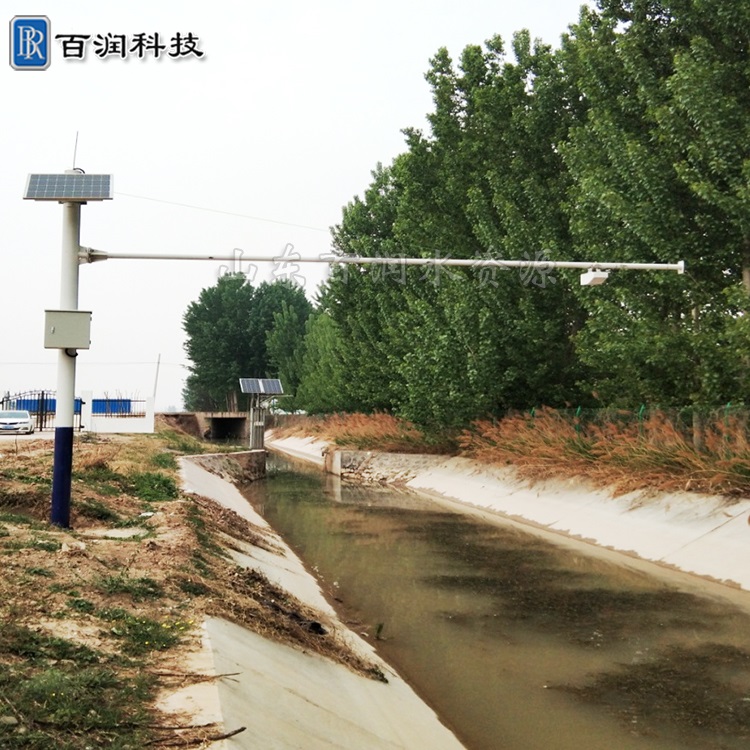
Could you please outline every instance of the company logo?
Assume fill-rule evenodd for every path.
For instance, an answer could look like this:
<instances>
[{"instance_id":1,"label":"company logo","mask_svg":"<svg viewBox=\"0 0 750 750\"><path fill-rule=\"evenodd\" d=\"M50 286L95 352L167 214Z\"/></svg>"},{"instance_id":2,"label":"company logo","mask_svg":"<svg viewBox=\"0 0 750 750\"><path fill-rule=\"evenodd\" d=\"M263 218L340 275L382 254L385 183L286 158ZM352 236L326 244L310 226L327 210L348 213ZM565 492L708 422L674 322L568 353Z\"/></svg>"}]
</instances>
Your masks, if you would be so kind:
<instances>
[{"instance_id":1,"label":"company logo","mask_svg":"<svg viewBox=\"0 0 750 750\"><path fill-rule=\"evenodd\" d=\"M11 67L17 70L45 70L50 64L50 20L45 16L15 16L10 23L10 61Z\"/></svg>"}]
</instances>

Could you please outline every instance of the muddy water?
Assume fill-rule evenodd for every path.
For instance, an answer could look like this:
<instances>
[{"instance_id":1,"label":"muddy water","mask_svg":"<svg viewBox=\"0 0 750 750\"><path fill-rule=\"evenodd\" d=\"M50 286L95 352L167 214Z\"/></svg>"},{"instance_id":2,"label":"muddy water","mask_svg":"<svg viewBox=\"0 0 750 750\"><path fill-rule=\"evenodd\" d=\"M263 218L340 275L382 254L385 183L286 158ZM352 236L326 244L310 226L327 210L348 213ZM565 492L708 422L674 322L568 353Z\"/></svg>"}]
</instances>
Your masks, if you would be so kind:
<instances>
[{"instance_id":1,"label":"muddy water","mask_svg":"<svg viewBox=\"0 0 750 750\"><path fill-rule=\"evenodd\" d=\"M446 510L414 494L350 486L297 463L275 458L267 481L247 488L246 496L312 568L356 631L368 634L386 660L406 678L470 750L708 750L750 748L750 616L741 595L730 602L709 585L651 576L627 563L617 564L557 545L512 527L491 524Z\"/></svg>"}]
</instances>

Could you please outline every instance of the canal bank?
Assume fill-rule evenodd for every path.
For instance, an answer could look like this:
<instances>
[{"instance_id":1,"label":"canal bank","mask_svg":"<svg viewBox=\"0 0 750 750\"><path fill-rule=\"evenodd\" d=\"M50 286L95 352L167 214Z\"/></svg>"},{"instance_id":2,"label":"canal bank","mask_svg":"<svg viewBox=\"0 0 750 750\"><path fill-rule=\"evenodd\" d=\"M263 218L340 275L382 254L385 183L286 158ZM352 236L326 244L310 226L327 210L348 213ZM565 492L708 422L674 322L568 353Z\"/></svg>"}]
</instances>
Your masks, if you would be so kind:
<instances>
[{"instance_id":1,"label":"canal bank","mask_svg":"<svg viewBox=\"0 0 750 750\"><path fill-rule=\"evenodd\" d=\"M268 638L219 617L207 618L203 626L202 655L208 679L200 683L200 696L180 695L182 708L189 711L211 706L210 721L220 721L227 728L241 727L242 731L222 741L225 748L306 748L323 750L354 747L369 750L428 747L440 750L461 750L462 745L397 673L376 655L372 647L342 623L321 592L318 583L284 541L268 527L267 522L253 510L233 483L238 478L232 455L188 458L182 460L181 469L184 490L221 504L264 531L273 542L270 549L230 542L225 551L237 565L257 571L282 591L292 595L314 613L314 624L327 637L352 652L354 657L372 665L383 679L372 679L324 657Z\"/></svg>"},{"instance_id":2,"label":"canal bank","mask_svg":"<svg viewBox=\"0 0 750 750\"><path fill-rule=\"evenodd\" d=\"M615 497L605 490L587 487L582 480L541 481L532 485L517 478L511 468L493 467L460 457L379 453L360 451L330 450L324 441L291 437L275 439L272 433L266 439L267 447L316 464L345 479L403 486L467 511L505 519L544 534L553 534L560 540L571 539L713 580L734 587L750 591L750 500L733 500L696 493L629 493Z\"/></svg>"}]
</instances>

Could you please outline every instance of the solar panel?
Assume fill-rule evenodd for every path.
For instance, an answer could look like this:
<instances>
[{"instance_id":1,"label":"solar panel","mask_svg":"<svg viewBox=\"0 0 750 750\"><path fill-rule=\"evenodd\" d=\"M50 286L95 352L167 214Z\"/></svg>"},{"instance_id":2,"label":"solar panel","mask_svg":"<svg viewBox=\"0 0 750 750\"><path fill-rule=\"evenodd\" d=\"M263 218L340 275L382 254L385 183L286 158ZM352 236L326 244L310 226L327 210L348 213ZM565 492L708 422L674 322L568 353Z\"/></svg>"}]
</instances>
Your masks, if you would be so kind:
<instances>
[{"instance_id":1,"label":"solar panel","mask_svg":"<svg viewBox=\"0 0 750 750\"><path fill-rule=\"evenodd\" d=\"M275 379L240 378L240 386L242 394L284 395L283 389L280 379Z\"/></svg>"},{"instance_id":2,"label":"solar panel","mask_svg":"<svg viewBox=\"0 0 750 750\"><path fill-rule=\"evenodd\" d=\"M113 198L113 180L112 175L102 174L93 174L72 173L68 174L32 174L28 177L24 199L35 200L65 201L82 202L92 200L107 200Z\"/></svg>"}]
</instances>

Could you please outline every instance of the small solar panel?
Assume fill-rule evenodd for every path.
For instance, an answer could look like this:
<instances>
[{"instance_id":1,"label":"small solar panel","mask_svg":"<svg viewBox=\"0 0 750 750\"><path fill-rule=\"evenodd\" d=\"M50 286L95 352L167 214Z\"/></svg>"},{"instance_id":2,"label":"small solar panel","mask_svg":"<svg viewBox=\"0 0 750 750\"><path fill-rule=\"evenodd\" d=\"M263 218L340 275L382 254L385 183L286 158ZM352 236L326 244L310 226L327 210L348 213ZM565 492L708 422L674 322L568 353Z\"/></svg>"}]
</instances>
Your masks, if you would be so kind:
<instances>
[{"instance_id":1,"label":"small solar panel","mask_svg":"<svg viewBox=\"0 0 750 750\"><path fill-rule=\"evenodd\" d=\"M65 201L80 202L95 200L107 200L113 198L113 180L112 175L102 174L93 174L72 173L68 174L29 174L24 199L35 200Z\"/></svg>"},{"instance_id":2,"label":"small solar panel","mask_svg":"<svg viewBox=\"0 0 750 750\"><path fill-rule=\"evenodd\" d=\"M274 379L240 378L240 387L243 394L281 395L283 395L283 389L280 379Z\"/></svg>"}]
</instances>

